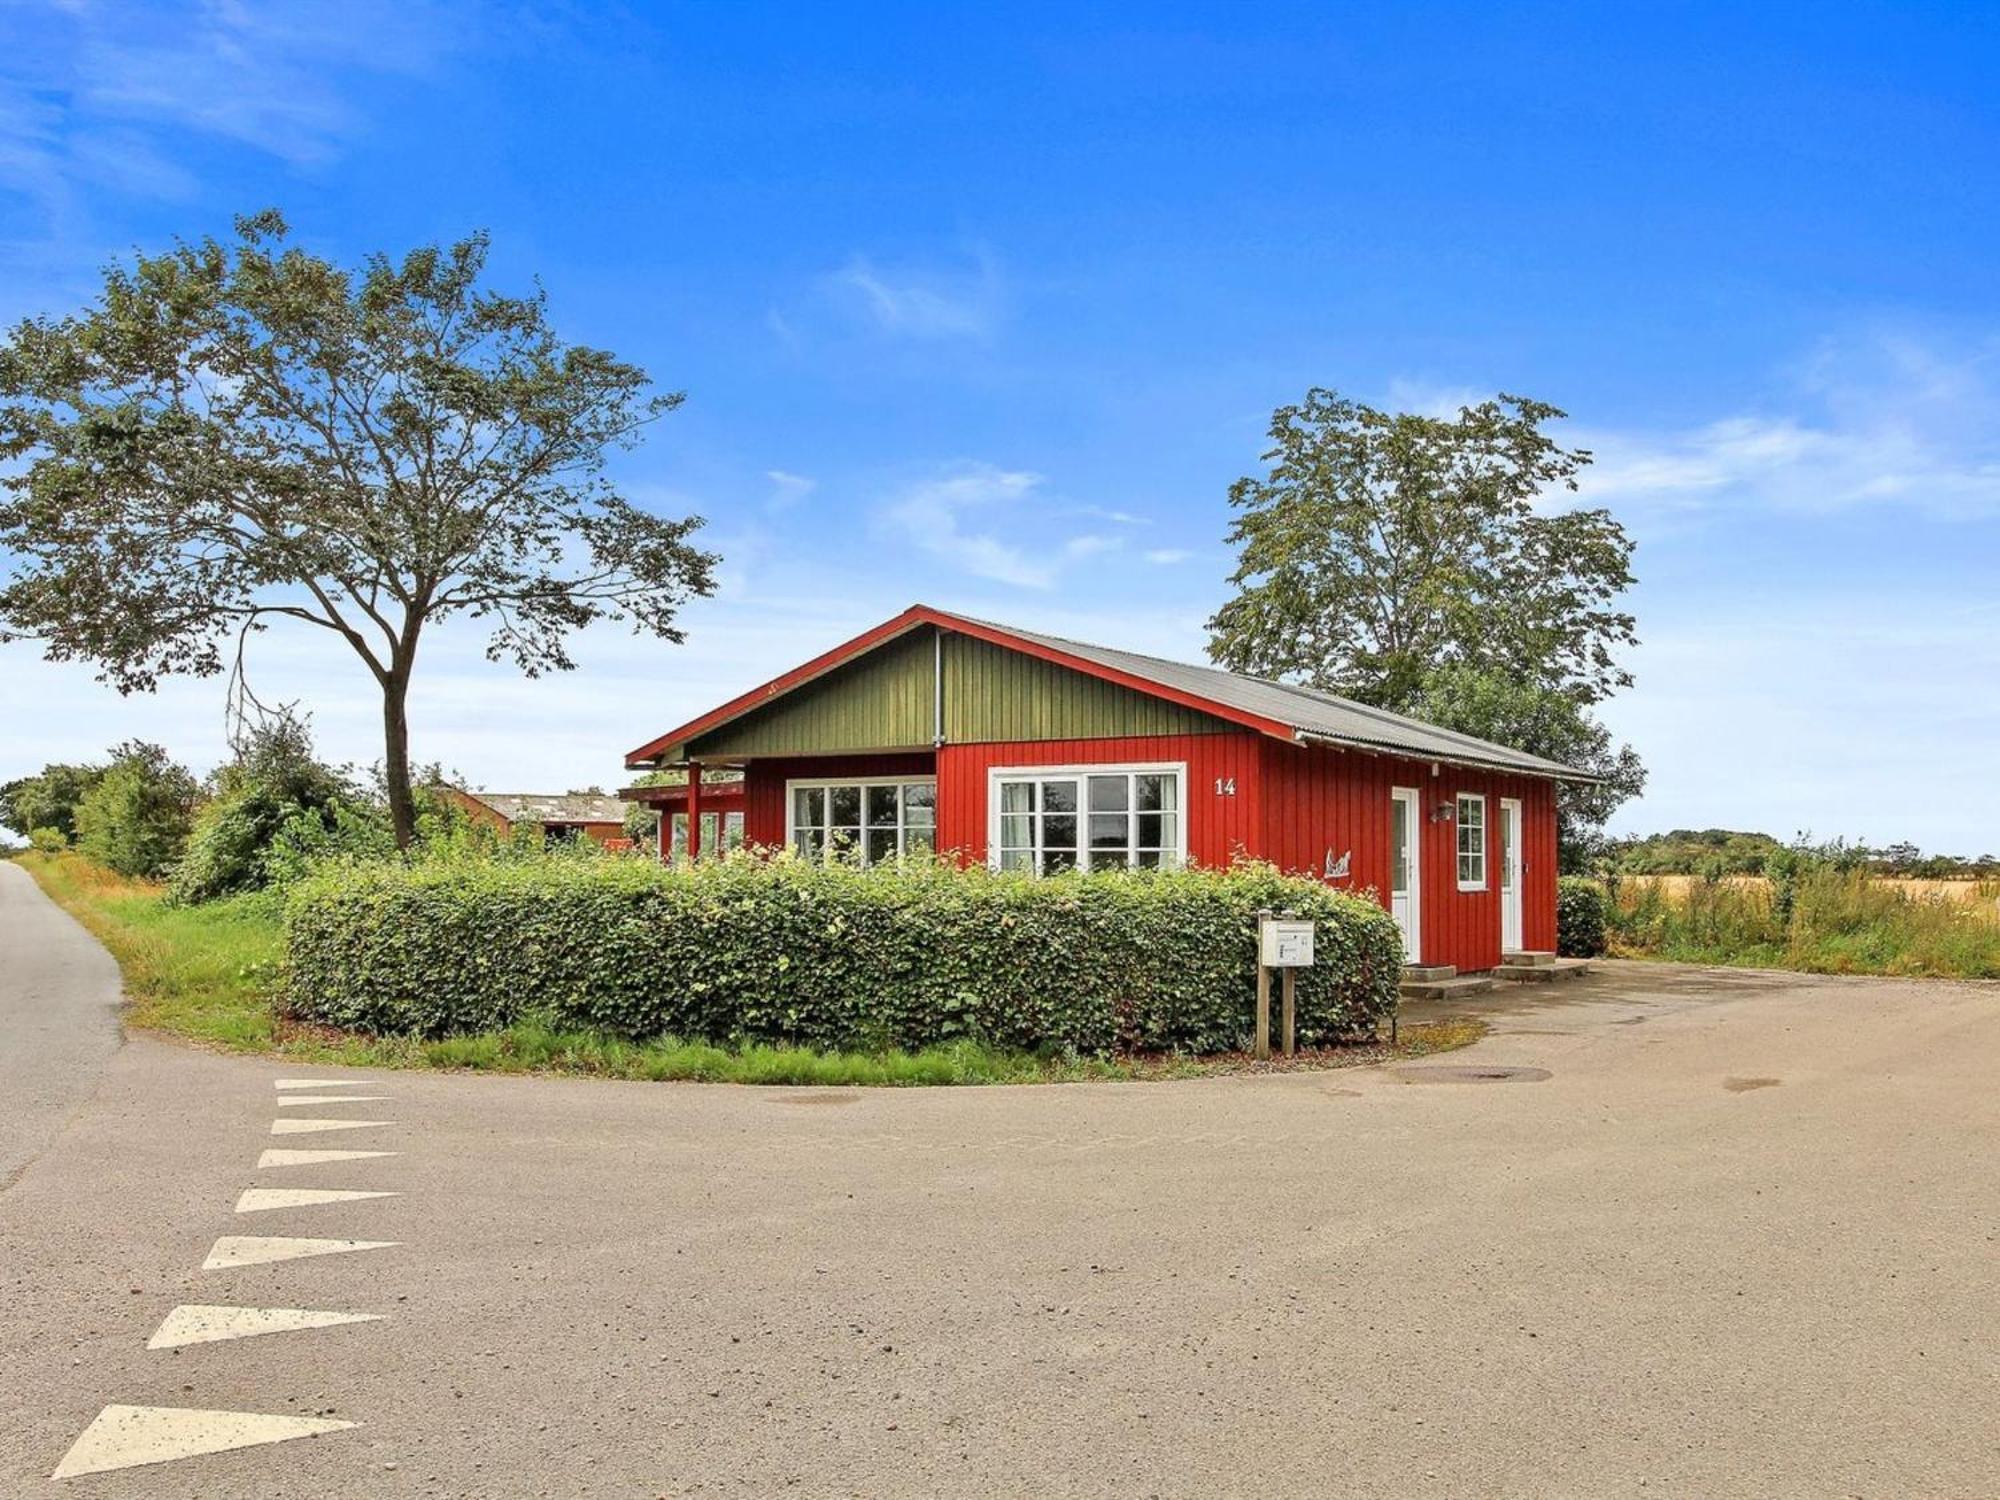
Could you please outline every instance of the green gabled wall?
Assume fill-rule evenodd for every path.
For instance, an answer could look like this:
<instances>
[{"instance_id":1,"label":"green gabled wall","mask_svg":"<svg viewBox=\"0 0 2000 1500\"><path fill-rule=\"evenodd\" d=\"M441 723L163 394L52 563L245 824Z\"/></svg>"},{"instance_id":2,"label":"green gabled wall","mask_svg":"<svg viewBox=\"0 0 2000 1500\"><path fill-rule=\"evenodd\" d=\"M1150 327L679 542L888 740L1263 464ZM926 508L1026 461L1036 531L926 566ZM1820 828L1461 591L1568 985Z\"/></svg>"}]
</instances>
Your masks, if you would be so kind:
<instances>
[{"instance_id":1,"label":"green gabled wall","mask_svg":"<svg viewBox=\"0 0 2000 1500\"><path fill-rule=\"evenodd\" d=\"M863 750L929 748L934 740L934 633L926 627L889 641L859 658L687 743L685 754L696 759L726 759L730 757L836 753Z\"/></svg>"},{"instance_id":2,"label":"green gabled wall","mask_svg":"<svg viewBox=\"0 0 2000 1500\"><path fill-rule=\"evenodd\" d=\"M1226 721L984 640L946 631L942 645L945 680L944 733L947 743L1005 742L1227 732L1235 727ZM688 743L681 753L700 760L929 748L935 731L934 668L937 652L936 632L927 627L889 641L858 659Z\"/></svg>"},{"instance_id":3,"label":"green gabled wall","mask_svg":"<svg viewBox=\"0 0 2000 1500\"><path fill-rule=\"evenodd\" d=\"M964 635L947 632L944 642L945 678L945 736L948 743L1104 738L1228 731L1236 727L1223 720L1024 653Z\"/></svg>"}]
</instances>

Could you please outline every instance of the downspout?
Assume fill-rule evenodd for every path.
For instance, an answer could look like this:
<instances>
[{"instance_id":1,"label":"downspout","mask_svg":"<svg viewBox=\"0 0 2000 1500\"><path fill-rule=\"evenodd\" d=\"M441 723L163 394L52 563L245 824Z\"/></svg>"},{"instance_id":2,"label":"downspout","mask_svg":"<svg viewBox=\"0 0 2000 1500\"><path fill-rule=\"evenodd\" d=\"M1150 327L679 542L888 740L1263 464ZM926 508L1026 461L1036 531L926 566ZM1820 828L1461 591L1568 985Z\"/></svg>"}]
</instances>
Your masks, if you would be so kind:
<instances>
[{"instance_id":1,"label":"downspout","mask_svg":"<svg viewBox=\"0 0 2000 1500\"><path fill-rule=\"evenodd\" d=\"M934 751L942 747L945 742L944 729L944 687L942 645L944 632L942 627L934 627L934 724L933 745Z\"/></svg>"}]
</instances>

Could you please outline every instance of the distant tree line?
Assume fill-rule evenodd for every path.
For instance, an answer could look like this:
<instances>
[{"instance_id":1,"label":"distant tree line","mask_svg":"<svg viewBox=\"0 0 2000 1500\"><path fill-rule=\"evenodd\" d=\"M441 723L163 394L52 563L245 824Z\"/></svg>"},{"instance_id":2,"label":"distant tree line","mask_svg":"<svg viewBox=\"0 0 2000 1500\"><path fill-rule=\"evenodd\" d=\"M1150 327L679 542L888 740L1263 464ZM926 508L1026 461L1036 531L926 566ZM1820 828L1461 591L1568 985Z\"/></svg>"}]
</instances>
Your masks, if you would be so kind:
<instances>
[{"instance_id":1,"label":"distant tree line","mask_svg":"<svg viewBox=\"0 0 2000 1500\"><path fill-rule=\"evenodd\" d=\"M2000 878L2000 857L1988 852L1975 857L1929 853L1910 840L1875 847L1864 841L1818 841L1803 833L1787 844L1768 834L1712 828L1701 830L1678 829L1650 836L1608 840L1603 860L1607 867L1623 874L1724 876L1769 874L1775 863L1806 855L1816 862L1896 877L1924 879Z\"/></svg>"}]
</instances>

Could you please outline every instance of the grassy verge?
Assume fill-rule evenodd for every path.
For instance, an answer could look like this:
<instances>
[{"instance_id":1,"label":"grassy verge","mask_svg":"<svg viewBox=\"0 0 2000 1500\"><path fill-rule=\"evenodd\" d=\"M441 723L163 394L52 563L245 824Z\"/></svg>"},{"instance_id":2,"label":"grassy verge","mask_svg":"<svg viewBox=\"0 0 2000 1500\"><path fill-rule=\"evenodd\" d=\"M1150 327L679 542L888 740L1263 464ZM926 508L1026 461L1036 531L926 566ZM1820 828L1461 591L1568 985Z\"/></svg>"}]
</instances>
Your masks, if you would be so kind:
<instances>
[{"instance_id":1,"label":"grassy verge","mask_svg":"<svg viewBox=\"0 0 2000 1500\"><path fill-rule=\"evenodd\" d=\"M1463 1020L1403 1028L1397 1047L1383 1042L1319 1049L1262 1064L1244 1055L1080 1057L1011 1052L967 1042L915 1052L856 1053L767 1046L725 1047L666 1039L639 1041L523 1021L501 1031L440 1039L367 1035L291 1022L274 1014L268 996L283 947L274 903L254 896L187 908L165 905L162 887L122 878L74 854L18 857L47 893L97 937L121 964L128 1000L127 1023L229 1050L279 1053L315 1063L516 1073L555 1072L619 1078L794 1085L891 1086L1160 1079L1366 1065L1464 1047L1484 1033L1483 1025Z\"/></svg>"}]
</instances>

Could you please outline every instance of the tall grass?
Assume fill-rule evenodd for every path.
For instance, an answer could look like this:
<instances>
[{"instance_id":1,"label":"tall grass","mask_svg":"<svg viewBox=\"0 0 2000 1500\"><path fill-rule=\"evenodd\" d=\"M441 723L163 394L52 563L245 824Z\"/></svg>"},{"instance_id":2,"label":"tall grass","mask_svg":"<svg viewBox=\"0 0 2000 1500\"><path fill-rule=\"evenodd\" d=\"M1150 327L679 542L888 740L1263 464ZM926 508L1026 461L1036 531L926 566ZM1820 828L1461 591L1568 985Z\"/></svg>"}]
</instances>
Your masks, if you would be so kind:
<instances>
[{"instance_id":1,"label":"tall grass","mask_svg":"<svg viewBox=\"0 0 2000 1500\"><path fill-rule=\"evenodd\" d=\"M1809 865L1790 878L1774 883L1696 878L1673 888L1656 881L1619 881L1612 894L1609 917L1614 950L1625 954L1712 964L1796 969L1811 972L2000 979L2000 924L1992 897L1964 901L1942 893L1915 892L1862 871Z\"/></svg>"}]
</instances>

